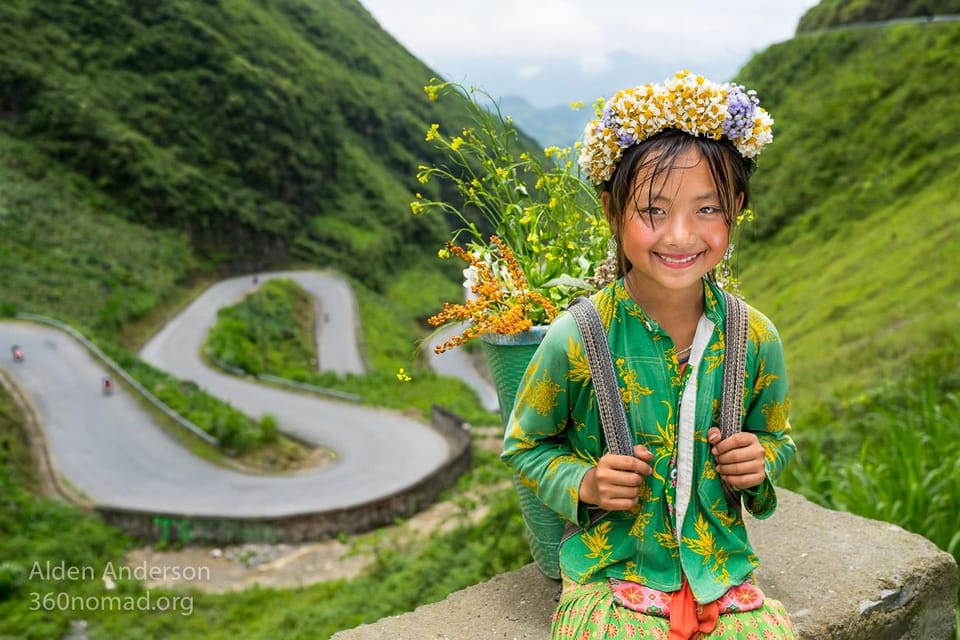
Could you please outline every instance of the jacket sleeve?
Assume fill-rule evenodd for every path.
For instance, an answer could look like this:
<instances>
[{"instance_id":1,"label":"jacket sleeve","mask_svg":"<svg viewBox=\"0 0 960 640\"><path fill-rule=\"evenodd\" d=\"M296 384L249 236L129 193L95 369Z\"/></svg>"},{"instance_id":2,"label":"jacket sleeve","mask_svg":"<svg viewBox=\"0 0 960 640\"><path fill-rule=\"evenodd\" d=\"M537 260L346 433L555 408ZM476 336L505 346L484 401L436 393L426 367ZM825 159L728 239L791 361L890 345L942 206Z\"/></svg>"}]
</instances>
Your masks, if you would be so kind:
<instances>
[{"instance_id":1,"label":"jacket sleeve","mask_svg":"<svg viewBox=\"0 0 960 640\"><path fill-rule=\"evenodd\" d=\"M749 333L748 372L746 380L744 430L756 434L765 454L766 477L759 486L742 491L745 508L758 519L769 517L775 510L777 503L774 483L797 449L790 435L788 387L784 353L779 335L773 324L762 314L751 308L749 312Z\"/></svg>"},{"instance_id":2,"label":"jacket sleeve","mask_svg":"<svg viewBox=\"0 0 960 640\"><path fill-rule=\"evenodd\" d=\"M572 342L581 340L575 321L569 313L564 313L554 320L526 370L517 393L517 399L505 431L502 459L517 473L520 483L532 489L539 499L566 520L583 524L587 519L586 506L579 503L579 490L583 477L594 464L573 452L566 436L571 400L571 385L569 349Z\"/></svg>"}]
</instances>

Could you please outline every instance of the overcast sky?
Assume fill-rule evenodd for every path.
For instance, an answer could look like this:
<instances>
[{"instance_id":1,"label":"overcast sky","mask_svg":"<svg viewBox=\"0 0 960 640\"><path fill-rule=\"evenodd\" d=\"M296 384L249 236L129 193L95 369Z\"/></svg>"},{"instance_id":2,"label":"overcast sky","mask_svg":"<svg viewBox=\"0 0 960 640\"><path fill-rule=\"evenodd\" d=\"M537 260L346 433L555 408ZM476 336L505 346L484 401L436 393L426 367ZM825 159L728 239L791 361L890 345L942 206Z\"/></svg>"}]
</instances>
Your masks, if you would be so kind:
<instances>
[{"instance_id":1,"label":"overcast sky","mask_svg":"<svg viewBox=\"0 0 960 640\"><path fill-rule=\"evenodd\" d=\"M631 0L360 0L385 30L444 78L484 87L494 95L520 95L533 104L543 107L606 96L623 87L661 80L684 67L718 81L728 81L751 56L771 44L791 38L800 16L818 0L674 0L666 3Z\"/></svg>"}]
</instances>

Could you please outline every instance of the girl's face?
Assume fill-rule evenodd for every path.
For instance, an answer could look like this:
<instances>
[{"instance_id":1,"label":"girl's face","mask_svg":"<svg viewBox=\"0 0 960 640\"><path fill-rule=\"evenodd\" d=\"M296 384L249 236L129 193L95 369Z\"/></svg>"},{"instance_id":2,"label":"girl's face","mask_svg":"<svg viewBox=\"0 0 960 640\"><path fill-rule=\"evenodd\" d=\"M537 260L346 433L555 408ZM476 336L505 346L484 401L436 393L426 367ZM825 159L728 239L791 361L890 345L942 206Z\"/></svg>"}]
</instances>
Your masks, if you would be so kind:
<instances>
[{"instance_id":1,"label":"girl's face","mask_svg":"<svg viewBox=\"0 0 960 640\"><path fill-rule=\"evenodd\" d=\"M658 175L651 185L652 163L646 163L638 172L632 193L624 211L619 236L621 249L632 268L627 276L634 291L646 291L655 296L700 289L702 277L714 268L722 258L729 242L729 230L716 186L707 162L695 148L689 148L676 159L673 168ZM605 192L602 197L605 210L609 212L609 193Z\"/></svg>"}]
</instances>

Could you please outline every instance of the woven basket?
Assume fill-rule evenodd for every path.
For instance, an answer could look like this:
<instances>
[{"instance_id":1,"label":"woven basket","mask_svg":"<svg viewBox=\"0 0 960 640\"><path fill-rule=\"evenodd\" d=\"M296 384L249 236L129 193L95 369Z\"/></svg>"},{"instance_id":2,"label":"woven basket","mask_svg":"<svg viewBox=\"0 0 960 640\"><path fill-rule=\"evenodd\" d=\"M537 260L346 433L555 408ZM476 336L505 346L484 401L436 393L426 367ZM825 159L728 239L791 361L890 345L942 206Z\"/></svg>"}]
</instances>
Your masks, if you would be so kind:
<instances>
[{"instance_id":1,"label":"woven basket","mask_svg":"<svg viewBox=\"0 0 960 640\"><path fill-rule=\"evenodd\" d=\"M507 428L519 385L527 367L546 331L547 326L535 326L530 331L509 336L490 334L481 336L481 343L485 352L497 392L502 423ZM513 480L517 492L532 557L542 572L550 578L560 579L560 571L558 559L559 544L564 531L564 523L557 513L542 503L531 489L521 484L518 475L514 473Z\"/></svg>"},{"instance_id":2,"label":"woven basket","mask_svg":"<svg viewBox=\"0 0 960 640\"><path fill-rule=\"evenodd\" d=\"M547 326L537 325L527 331L512 335L485 334L481 336L481 344L484 350L497 392L502 424L506 427L515 399L518 388L527 367L546 332Z\"/></svg>"}]
</instances>

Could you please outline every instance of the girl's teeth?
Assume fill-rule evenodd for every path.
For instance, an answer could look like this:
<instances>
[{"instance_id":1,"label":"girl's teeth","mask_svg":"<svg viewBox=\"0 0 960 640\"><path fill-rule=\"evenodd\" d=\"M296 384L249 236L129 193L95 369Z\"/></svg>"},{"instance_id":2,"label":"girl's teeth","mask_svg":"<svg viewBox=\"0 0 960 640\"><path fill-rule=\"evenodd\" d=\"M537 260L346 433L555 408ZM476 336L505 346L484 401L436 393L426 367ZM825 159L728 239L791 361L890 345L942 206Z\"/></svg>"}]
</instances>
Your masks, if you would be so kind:
<instances>
[{"instance_id":1,"label":"girl's teeth","mask_svg":"<svg viewBox=\"0 0 960 640\"><path fill-rule=\"evenodd\" d=\"M670 258L666 256L661 255L660 257L665 261L672 264L682 264L687 263L692 261L697 257L694 255L686 258L680 259L676 259Z\"/></svg>"}]
</instances>

